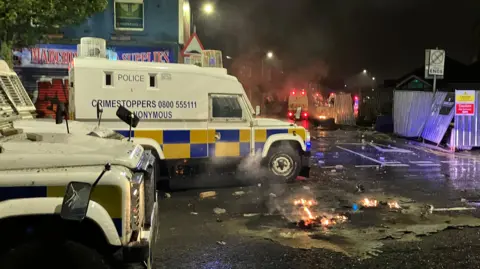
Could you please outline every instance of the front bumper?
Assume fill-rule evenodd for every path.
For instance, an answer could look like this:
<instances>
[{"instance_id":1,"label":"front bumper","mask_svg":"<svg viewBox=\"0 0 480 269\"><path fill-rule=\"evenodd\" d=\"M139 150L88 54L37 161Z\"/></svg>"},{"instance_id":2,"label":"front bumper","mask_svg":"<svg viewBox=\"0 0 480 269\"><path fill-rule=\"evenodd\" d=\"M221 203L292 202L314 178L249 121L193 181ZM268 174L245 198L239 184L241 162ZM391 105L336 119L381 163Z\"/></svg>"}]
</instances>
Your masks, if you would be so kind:
<instances>
[{"instance_id":1,"label":"front bumper","mask_svg":"<svg viewBox=\"0 0 480 269\"><path fill-rule=\"evenodd\" d=\"M309 151L305 152L304 153L301 157L301 163L302 165L299 176L307 178L309 178L310 174L311 162L311 152Z\"/></svg>"}]
</instances>

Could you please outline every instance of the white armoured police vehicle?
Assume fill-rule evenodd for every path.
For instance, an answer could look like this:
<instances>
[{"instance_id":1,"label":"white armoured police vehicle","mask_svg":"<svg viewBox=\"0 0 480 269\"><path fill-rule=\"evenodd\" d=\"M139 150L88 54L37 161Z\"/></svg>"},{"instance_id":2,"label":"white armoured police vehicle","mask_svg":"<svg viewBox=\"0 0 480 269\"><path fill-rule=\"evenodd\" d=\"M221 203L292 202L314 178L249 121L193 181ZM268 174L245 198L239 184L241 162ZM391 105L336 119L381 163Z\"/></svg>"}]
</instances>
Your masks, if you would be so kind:
<instances>
[{"instance_id":1,"label":"white armoured police vehicle","mask_svg":"<svg viewBox=\"0 0 480 269\"><path fill-rule=\"evenodd\" d=\"M154 157L141 146L125 141L99 138L95 135L42 132L30 127L28 132L15 126L16 121L27 118L34 122L32 114L34 107L15 73L10 71L6 63L0 60L0 268L59 268L58 263L65 268L107 268L110 262L123 262L151 265L151 246L155 243L156 225L156 202ZM131 115L119 113L123 120Z\"/></svg>"},{"instance_id":2,"label":"white armoured police vehicle","mask_svg":"<svg viewBox=\"0 0 480 269\"><path fill-rule=\"evenodd\" d=\"M132 135L136 142L154 151L160 162L162 178L169 179L178 176L183 177L200 172L211 164L237 163L249 156L259 155L272 176L290 181L299 175L309 177L310 133L302 127L275 119L255 118L260 112L258 107L254 110L242 86L236 78L227 74L226 69L200 67L193 65L108 60L104 57L105 43L101 40L96 47L87 51L81 44L78 56L71 64L69 75L69 115L74 120L96 122L98 118L95 107L101 107L102 115L102 126L116 131L126 136ZM119 107L125 107L134 112L135 120L143 119L134 131L127 130L117 118L115 113ZM152 138L160 144L161 148L156 150L143 143L141 138ZM93 44L92 39L82 39L84 43ZM225 161L217 161L211 162L212 159ZM226 167L220 167L223 172ZM99 55L103 57L92 57Z\"/></svg>"}]
</instances>

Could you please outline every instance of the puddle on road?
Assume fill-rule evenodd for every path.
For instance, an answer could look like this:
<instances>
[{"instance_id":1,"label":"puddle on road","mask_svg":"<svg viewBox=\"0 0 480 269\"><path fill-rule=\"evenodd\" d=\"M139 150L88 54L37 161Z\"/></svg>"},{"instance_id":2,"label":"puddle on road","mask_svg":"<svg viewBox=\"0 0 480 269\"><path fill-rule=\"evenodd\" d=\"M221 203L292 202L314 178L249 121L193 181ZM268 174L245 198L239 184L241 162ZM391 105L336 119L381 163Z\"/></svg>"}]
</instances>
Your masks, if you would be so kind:
<instances>
[{"instance_id":1,"label":"puddle on road","mask_svg":"<svg viewBox=\"0 0 480 269\"><path fill-rule=\"evenodd\" d=\"M348 256L364 259L379 255L386 240L407 241L419 241L421 237L440 232L448 228L463 227L480 227L480 219L466 215L449 215L436 213L425 216L421 213L424 207L422 204L408 203L408 209L399 212L377 209L369 209L359 213L355 213L349 216L349 222L334 226L330 229L319 227L311 229L301 229L293 224L282 215L261 215L253 218L232 220L230 226L231 232L268 239L289 247L307 249L322 248L342 253ZM398 201L409 200L404 198L397 197Z\"/></svg>"}]
</instances>

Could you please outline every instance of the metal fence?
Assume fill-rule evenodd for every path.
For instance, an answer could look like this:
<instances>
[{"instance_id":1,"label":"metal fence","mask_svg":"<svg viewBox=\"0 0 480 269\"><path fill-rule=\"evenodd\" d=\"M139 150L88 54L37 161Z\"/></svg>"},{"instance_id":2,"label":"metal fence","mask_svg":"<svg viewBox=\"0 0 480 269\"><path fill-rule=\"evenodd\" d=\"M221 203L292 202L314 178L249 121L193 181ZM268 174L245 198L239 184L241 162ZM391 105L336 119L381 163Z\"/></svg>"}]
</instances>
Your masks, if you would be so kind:
<instances>
[{"instance_id":1,"label":"metal fence","mask_svg":"<svg viewBox=\"0 0 480 269\"><path fill-rule=\"evenodd\" d=\"M393 114L394 124L394 133L400 136L407 137L420 137L425 124L426 123L431 112L431 106L434 92L416 91L394 90L394 97Z\"/></svg>"}]
</instances>

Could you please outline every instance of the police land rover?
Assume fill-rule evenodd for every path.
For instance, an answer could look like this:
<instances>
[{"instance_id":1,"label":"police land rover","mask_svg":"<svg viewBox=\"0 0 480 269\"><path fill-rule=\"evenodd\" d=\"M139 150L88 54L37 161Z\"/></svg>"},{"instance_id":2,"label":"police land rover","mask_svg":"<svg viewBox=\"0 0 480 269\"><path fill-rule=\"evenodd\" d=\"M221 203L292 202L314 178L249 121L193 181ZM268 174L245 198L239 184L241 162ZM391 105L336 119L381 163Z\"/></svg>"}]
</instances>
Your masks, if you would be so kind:
<instances>
[{"instance_id":1,"label":"police land rover","mask_svg":"<svg viewBox=\"0 0 480 269\"><path fill-rule=\"evenodd\" d=\"M148 147L141 139L150 138L159 143L161 148L153 151L159 161L162 180L195 175L211 164L226 163L238 163L250 156L260 156L263 165L272 177L292 182L298 176L309 177L310 134L305 128L280 120L256 117L260 112L258 107L254 110L242 86L236 78L227 74L226 69L202 67L192 65L108 60L105 56L105 41L92 38L83 38L76 57L70 65L69 76L69 116L77 121L94 122L99 118L94 108L102 107L102 126L116 131L126 136L132 135L136 142ZM143 119L136 129L129 131L117 119L115 112L120 105L133 111L136 119ZM212 159L225 161L212 163ZM87 44L93 46L87 51Z\"/></svg>"},{"instance_id":2,"label":"police land rover","mask_svg":"<svg viewBox=\"0 0 480 269\"><path fill-rule=\"evenodd\" d=\"M16 120L29 118L34 123L33 115L35 108L17 77L4 62L0 60L0 258L0 268L58 268L59 263L66 268L107 268L117 262L123 262L152 267L152 247L155 243L156 229L156 202L154 157L141 146L125 141L98 138L93 135L43 132L33 129L25 131L15 126ZM121 114L122 119L130 118L130 114Z\"/></svg>"}]
</instances>

